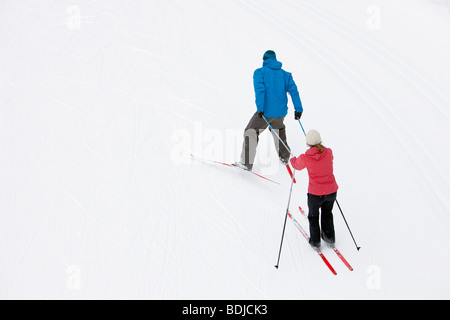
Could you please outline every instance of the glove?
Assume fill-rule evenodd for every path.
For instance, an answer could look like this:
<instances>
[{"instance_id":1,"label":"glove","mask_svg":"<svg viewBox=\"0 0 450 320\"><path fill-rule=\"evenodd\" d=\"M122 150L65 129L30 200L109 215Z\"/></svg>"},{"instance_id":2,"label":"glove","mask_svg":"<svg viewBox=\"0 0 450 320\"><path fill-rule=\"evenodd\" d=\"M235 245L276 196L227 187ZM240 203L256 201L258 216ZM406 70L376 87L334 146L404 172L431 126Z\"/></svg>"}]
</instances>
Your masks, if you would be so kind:
<instances>
[{"instance_id":1,"label":"glove","mask_svg":"<svg viewBox=\"0 0 450 320\"><path fill-rule=\"evenodd\" d=\"M302 112L295 112L295 120L300 120L302 115Z\"/></svg>"},{"instance_id":2,"label":"glove","mask_svg":"<svg viewBox=\"0 0 450 320\"><path fill-rule=\"evenodd\" d=\"M264 115L264 112L259 112L257 113L259 117L260 118L262 119Z\"/></svg>"}]
</instances>

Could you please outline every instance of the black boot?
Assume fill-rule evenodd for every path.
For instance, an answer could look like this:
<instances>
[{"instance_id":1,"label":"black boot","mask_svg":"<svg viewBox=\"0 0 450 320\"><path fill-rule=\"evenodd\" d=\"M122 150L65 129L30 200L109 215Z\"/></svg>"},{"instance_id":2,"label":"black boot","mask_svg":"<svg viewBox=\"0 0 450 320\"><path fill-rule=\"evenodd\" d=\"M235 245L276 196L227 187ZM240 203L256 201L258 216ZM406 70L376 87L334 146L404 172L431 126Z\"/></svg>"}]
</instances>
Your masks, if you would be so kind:
<instances>
[{"instance_id":1,"label":"black boot","mask_svg":"<svg viewBox=\"0 0 450 320\"><path fill-rule=\"evenodd\" d=\"M288 165L289 163L289 159L286 159L281 156L279 158L280 162L284 165Z\"/></svg>"},{"instance_id":2,"label":"black boot","mask_svg":"<svg viewBox=\"0 0 450 320\"><path fill-rule=\"evenodd\" d=\"M321 248L321 243L319 242L315 242L311 241L311 240L310 238L309 243L311 246L315 251L319 251Z\"/></svg>"},{"instance_id":3,"label":"black boot","mask_svg":"<svg viewBox=\"0 0 450 320\"><path fill-rule=\"evenodd\" d=\"M330 246L334 246L335 244L335 239L333 238L329 238L323 233L325 232L321 232L321 236L322 240Z\"/></svg>"},{"instance_id":4,"label":"black boot","mask_svg":"<svg viewBox=\"0 0 450 320\"><path fill-rule=\"evenodd\" d=\"M238 167L244 170L248 171L252 171L252 165L243 163L241 162L235 162L237 163L233 163L232 166Z\"/></svg>"}]
</instances>

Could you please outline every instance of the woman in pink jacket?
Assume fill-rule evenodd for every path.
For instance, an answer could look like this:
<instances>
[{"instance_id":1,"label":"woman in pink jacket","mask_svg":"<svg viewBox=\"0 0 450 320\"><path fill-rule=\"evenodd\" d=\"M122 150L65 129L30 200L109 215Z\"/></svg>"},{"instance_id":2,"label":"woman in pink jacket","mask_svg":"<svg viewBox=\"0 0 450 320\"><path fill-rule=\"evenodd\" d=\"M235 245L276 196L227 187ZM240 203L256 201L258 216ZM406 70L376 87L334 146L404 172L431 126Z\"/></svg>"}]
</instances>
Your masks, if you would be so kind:
<instances>
[{"instance_id":1,"label":"woman in pink jacket","mask_svg":"<svg viewBox=\"0 0 450 320\"><path fill-rule=\"evenodd\" d=\"M298 157L290 160L293 167L297 170L307 169L309 177L308 198L308 205L309 209L308 218L310 226L310 238L309 243L314 249L319 250L321 243L321 238L330 245L334 245L335 241L335 235L332 210L336 199L338 187L333 172L333 154L332 150L323 146L320 133L315 130L310 130L306 136L306 142L310 149ZM320 210L321 212L320 226L319 223Z\"/></svg>"}]
</instances>

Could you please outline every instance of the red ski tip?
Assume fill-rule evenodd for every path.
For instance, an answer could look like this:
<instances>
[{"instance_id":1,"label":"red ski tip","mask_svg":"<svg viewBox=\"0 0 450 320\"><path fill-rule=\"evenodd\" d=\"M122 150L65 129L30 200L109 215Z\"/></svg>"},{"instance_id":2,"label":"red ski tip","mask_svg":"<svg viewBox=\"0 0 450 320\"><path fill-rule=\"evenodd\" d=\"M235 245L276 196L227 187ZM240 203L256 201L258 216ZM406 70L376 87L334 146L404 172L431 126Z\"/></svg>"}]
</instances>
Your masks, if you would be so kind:
<instances>
[{"instance_id":1,"label":"red ski tip","mask_svg":"<svg viewBox=\"0 0 450 320\"><path fill-rule=\"evenodd\" d=\"M307 217L303 209L299 206L299 209L301 213L304 217Z\"/></svg>"}]
</instances>

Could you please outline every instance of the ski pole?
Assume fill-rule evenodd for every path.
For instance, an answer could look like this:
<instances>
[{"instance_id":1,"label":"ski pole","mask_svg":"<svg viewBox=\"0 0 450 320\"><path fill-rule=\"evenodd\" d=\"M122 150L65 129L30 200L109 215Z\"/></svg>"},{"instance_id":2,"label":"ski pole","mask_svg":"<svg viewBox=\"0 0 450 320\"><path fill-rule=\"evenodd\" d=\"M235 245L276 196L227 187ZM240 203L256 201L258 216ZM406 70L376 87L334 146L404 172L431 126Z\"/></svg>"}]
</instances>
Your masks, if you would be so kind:
<instances>
[{"instance_id":1,"label":"ski pole","mask_svg":"<svg viewBox=\"0 0 450 320\"><path fill-rule=\"evenodd\" d=\"M279 265L280 258L283 244L285 233L286 225L289 212L289 208L291 200L292 191L295 178L295 168L293 173L290 190L288 203L286 211L283 229L281 241L280 246L277 263L275 266L276 269L278 269Z\"/></svg>"},{"instance_id":2,"label":"ski pole","mask_svg":"<svg viewBox=\"0 0 450 320\"><path fill-rule=\"evenodd\" d=\"M305 136L306 136L306 133L300 120L299 118L298 121Z\"/></svg>"},{"instance_id":3,"label":"ski pole","mask_svg":"<svg viewBox=\"0 0 450 320\"><path fill-rule=\"evenodd\" d=\"M342 215L342 216L349 231L355 245L357 249L357 251L358 251L362 248L358 246L353 235L349 226L342 210L337 199L336 198L336 202Z\"/></svg>"},{"instance_id":4,"label":"ski pole","mask_svg":"<svg viewBox=\"0 0 450 320\"><path fill-rule=\"evenodd\" d=\"M279 141L283 144L286 149L291 154L289 155L294 156L291 152L290 148L284 143L272 126L267 120L264 115L262 117L268 125L270 128L272 133L273 132L275 134Z\"/></svg>"}]
</instances>

